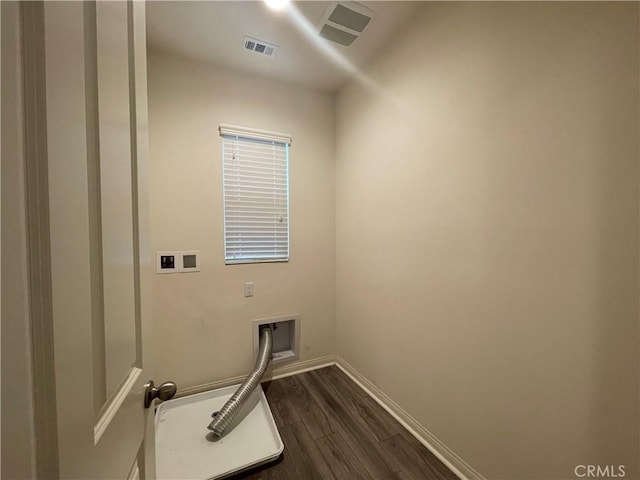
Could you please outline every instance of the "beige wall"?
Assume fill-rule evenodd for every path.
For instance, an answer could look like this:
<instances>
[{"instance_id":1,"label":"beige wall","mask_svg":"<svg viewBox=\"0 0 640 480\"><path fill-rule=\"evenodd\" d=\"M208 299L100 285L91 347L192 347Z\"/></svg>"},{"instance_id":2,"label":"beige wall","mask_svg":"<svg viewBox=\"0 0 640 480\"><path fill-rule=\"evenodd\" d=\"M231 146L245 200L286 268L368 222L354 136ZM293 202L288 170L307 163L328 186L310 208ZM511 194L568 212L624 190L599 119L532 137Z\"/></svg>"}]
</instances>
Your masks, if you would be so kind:
<instances>
[{"instance_id":1,"label":"beige wall","mask_svg":"<svg viewBox=\"0 0 640 480\"><path fill-rule=\"evenodd\" d=\"M253 363L252 320L299 312L301 320L301 361L335 353L334 142L334 102L330 94L226 71L152 51L148 61L149 102L151 243L153 252L161 250L201 250L201 273L156 275L152 281L154 346L156 351L156 381L175 380L181 389L248 373ZM224 266L221 176L221 144L217 129L220 122L289 133L294 138L290 153L290 215L291 229L290 262L284 263ZM243 282L254 281L255 297L243 297Z\"/></svg>"},{"instance_id":2,"label":"beige wall","mask_svg":"<svg viewBox=\"0 0 640 480\"><path fill-rule=\"evenodd\" d=\"M639 367L638 331L638 4L589 3L481 3L429 3L411 26L368 71L385 91L375 93L352 82L340 91L337 103L336 146L337 352L488 479L533 479L574 478L577 464L626 465L626 478L638 478Z\"/></svg>"}]
</instances>

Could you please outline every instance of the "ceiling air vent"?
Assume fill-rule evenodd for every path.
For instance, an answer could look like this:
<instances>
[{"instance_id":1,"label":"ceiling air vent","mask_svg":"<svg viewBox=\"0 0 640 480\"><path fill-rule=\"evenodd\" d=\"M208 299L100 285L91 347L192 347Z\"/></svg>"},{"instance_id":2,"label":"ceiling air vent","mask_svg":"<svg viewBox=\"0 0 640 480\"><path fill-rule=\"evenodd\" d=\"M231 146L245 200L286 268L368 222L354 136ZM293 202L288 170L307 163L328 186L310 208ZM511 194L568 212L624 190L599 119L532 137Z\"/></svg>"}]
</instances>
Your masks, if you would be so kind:
<instances>
[{"instance_id":1,"label":"ceiling air vent","mask_svg":"<svg viewBox=\"0 0 640 480\"><path fill-rule=\"evenodd\" d=\"M349 46L364 30L369 23L374 14L373 10L359 3L347 1L342 2L332 2L322 16L319 26L319 33L322 37L344 46Z\"/></svg>"},{"instance_id":2,"label":"ceiling air vent","mask_svg":"<svg viewBox=\"0 0 640 480\"><path fill-rule=\"evenodd\" d=\"M245 49L252 51L256 53L271 57L273 57L279 46L250 37L245 37L244 41L244 45Z\"/></svg>"}]
</instances>

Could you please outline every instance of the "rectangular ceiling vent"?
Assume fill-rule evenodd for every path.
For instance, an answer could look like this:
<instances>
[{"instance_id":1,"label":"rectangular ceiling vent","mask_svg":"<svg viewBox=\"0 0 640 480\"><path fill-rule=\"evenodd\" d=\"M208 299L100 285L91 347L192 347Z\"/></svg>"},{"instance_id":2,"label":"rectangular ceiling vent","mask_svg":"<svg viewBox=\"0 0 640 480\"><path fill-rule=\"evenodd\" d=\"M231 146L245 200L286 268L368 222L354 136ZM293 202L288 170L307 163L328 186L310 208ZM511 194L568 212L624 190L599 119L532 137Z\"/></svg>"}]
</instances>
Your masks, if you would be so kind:
<instances>
[{"instance_id":1,"label":"rectangular ceiling vent","mask_svg":"<svg viewBox=\"0 0 640 480\"><path fill-rule=\"evenodd\" d=\"M365 28L373 17L375 12L371 9L359 3L350 1L334 1L329 6L321 18L319 25L319 34L324 38L344 46L349 46L357 37L361 35Z\"/></svg>"},{"instance_id":2,"label":"rectangular ceiling vent","mask_svg":"<svg viewBox=\"0 0 640 480\"><path fill-rule=\"evenodd\" d=\"M278 46L267 42L250 37L244 37L244 45L245 49L252 51L256 53L270 57L274 56L278 48Z\"/></svg>"}]
</instances>

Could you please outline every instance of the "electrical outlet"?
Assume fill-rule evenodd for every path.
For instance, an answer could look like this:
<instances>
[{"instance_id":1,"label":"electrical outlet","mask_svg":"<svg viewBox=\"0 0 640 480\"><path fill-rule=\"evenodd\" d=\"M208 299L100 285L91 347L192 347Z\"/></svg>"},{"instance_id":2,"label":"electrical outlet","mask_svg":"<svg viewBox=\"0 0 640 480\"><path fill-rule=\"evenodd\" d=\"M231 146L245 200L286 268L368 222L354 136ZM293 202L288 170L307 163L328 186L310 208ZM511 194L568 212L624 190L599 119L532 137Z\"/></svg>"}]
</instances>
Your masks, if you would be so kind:
<instances>
[{"instance_id":1,"label":"electrical outlet","mask_svg":"<svg viewBox=\"0 0 640 480\"><path fill-rule=\"evenodd\" d=\"M156 273L162 274L171 273L177 273L200 272L200 263L199 258L200 252L196 250L190 251L160 251L156 252Z\"/></svg>"},{"instance_id":2,"label":"electrical outlet","mask_svg":"<svg viewBox=\"0 0 640 480\"><path fill-rule=\"evenodd\" d=\"M176 253L167 251L161 251L156 253L156 273L166 274L167 273L175 273L180 271L179 267L176 260Z\"/></svg>"},{"instance_id":3,"label":"electrical outlet","mask_svg":"<svg viewBox=\"0 0 640 480\"><path fill-rule=\"evenodd\" d=\"M244 296L247 297L252 297L254 294L254 283L252 282L246 282L244 285Z\"/></svg>"},{"instance_id":4,"label":"electrical outlet","mask_svg":"<svg viewBox=\"0 0 640 480\"><path fill-rule=\"evenodd\" d=\"M184 273L193 272L200 272L200 252L196 250L191 251L184 251L176 252L180 260L181 265L180 272Z\"/></svg>"}]
</instances>

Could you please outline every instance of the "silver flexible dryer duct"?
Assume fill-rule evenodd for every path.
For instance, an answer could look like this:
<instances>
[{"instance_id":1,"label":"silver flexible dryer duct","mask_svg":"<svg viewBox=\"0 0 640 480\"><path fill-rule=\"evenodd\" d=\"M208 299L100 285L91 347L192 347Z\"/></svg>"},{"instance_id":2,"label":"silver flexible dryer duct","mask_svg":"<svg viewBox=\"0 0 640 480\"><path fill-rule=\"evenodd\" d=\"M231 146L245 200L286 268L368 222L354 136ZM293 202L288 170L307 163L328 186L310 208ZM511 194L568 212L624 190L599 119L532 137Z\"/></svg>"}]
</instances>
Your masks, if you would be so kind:
<instances>
[{"instance_id":1,"label":"silver flexible dryer duct","mask_svg":"<svg viewBox=\"0 0 640 480\"><path fill-rule=\"evenodd\" d=\"M271 359L273 339L271 326L261 328L260 335L259 352L253 370L229 400L225 404L220 411L212 414L213 419L208 428L215 436L220 437L232 421L242 406L250 396L259 384Z\"/></svg>"}]
</instances>

